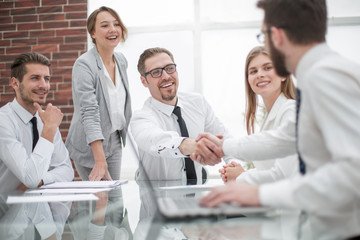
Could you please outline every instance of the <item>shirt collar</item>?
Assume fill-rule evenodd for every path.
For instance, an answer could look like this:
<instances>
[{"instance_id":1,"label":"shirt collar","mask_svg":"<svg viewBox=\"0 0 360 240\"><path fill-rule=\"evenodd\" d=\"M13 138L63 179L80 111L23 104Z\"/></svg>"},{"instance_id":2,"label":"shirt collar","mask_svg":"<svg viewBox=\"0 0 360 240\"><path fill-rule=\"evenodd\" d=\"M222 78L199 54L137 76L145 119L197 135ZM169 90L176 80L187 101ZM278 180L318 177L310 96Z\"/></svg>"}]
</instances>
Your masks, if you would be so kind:
<instances>
[{"instance_id":1,"label":"shirt collar","mask_svg":"<svg viewBox=\"0 0 360 240\"><path fill-rule=\"evenodd\" d=\"M323 58L323 55L331 51L330 50L330 49L326 43L322 43L315 46L306 52L299 62L296 69L295 74L296 79L303 79L304 75L309 72L309 70L314 64L314 63L318 61L318 59ZM301 84L300 80L297 84Z\"/></svg>"},{"instance_id":2,"label":"shirt collar","mask_svg":"<svg viewBox=\"0 0 360 240\"><path fill-rule=\"evenodd\" d=\"M13 101L10 105L10 106L18 116L24 123L25 124L27 124L34 116L24 108L20 105L16 99L15 97ZM39 114L36 112L35 116L37 116Z\"/></svg>"},{"instance_id":3,"label":"shirt collar","mask_svg":"<svg viewBox=\"0 0 360 240\"><path fill-rule=\"evenodd\" d=\"M172 113L175 107L175 106L163 103L159 101L152 97L151 100L152 105L158 110L168 116L171 116ZM182 107L182 106L181 102L178 97L177 107L178 105L181 109Z\"/></svg>"},{"instance_id":4,"label":"shirt collar","mask_svg":"<svg viewBox=\"0 0 360 240\"><path fill-rule=\"evenodd\" d=\"M108 71L107 70L101 57L101 56L99 57L101 64L101 65L104 70L104 74L108 81L109 81L114 85ZM120 78L119 68L118 67L116 59L115 61L115 84L116 82L115 86L117 87L119 83L118 82L118 81Z\"/></svg>"}]
</instances>

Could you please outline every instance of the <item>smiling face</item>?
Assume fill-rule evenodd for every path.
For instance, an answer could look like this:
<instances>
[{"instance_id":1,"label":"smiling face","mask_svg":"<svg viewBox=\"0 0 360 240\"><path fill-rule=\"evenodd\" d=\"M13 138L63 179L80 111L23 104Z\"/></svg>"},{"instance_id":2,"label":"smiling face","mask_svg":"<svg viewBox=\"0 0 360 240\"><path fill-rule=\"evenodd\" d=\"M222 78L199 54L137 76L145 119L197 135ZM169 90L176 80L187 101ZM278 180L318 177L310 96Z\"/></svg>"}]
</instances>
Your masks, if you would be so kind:
<instances>
[{"instance_id":1,"label":"smiling face","mask_svg":"<svg viewBox=\"0 0 360 240\"><path fill-rule=\"evenodd\" d=\"M96 17L95 27L93 32L90 36L95 40L97 48L105 49L109 49L109 48L113 50L119 43L122 35L122 30L120 24L115 17L111 15L108 11L101 11Z\"/></svg>"},{"instance_id":2,"label":"smiling face","mask_svg":"<svg viewBox=\"0 0 360 240\"><path fill-rule=\"evenodd\" d=\"M281 82L285 80L281 78L281 77L277 75L272 62L270 58L266 54L262 54L253 58L249 64L248 69L248 81L251 88L255 93L265 98L273 96L279 96L281 92Z\"/></svg>"},{"instance_id":3,"label":"smiling face","mask_svg":"<svg viewBox=\"0 0 360 240\"><path fill-rule=\"evenodd\" d=\"M143 85L148 88L150 92L152 97L161 102L167 104L171 105L175 105L177 100L176 96L178 87L178 74L176 70L174 73L169 74L163 69L161 77L157 78L152 77L150 73L145 77L141 75L141 80ZM147 72L157 68L162 68L170 64L175 63L171 59L169 55L165 53L159 53L145 60L145 72Z\"/></svg>"},{"instance_id":4,"label":"smiling face","mask_svg":"<svg viewBox=\"0 0 360 240\"><path fill-rule=\"evenodd\" d=\"M33 105L34 101L40 104L45 104L48 93L50 89L50 79L49 68L48 66L36 63L29 63L25 65L26 69L26 73L23 77L21 83L18 78L12 77L11 80L11 84L14 89L16 93L16 98L20 105L27 109L31 113L35 115L36 109Z\"/></svg>"}]
</instances>

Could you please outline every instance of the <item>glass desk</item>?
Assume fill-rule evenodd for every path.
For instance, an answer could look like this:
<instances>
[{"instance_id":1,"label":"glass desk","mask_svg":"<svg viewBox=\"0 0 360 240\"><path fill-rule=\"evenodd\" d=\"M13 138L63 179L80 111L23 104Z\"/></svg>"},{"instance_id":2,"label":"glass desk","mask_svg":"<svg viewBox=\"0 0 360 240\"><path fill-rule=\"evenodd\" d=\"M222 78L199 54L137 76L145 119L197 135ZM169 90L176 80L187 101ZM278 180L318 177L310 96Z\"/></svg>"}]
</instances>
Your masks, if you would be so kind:
<instances>
[{"instance_id":1,"label":"glass desk","mask_svg":"<svg viewBox=\"0 0 360 240\"><path fill-rule=\"evenodd\" d=\"M95 201L61 202L47 202L12 204L6 204L7 194L0 195L0 239L63 239L67 240L76 239L118 239L123 240L140 239L212 239L216 240L229 239L284 239L288 240L295 239L345 239L349 233L346 226L351 227L343 218L341 222L328 221L326 217L321 217L284 209L279 209L269 216L262 215L246 216L228 218L224 216L220 217L174 220L170 221L161 217L157 212L147 186L143 181L130 181L126 184L122 185L118 188L108 192L102 192L95 194L99 199ZM192 197L202 193L200 189L186 190L158 190L162 186L175 186L180 184L176 181L152 181L158 195L177 197Z\"/></svg>"}]
</instances>

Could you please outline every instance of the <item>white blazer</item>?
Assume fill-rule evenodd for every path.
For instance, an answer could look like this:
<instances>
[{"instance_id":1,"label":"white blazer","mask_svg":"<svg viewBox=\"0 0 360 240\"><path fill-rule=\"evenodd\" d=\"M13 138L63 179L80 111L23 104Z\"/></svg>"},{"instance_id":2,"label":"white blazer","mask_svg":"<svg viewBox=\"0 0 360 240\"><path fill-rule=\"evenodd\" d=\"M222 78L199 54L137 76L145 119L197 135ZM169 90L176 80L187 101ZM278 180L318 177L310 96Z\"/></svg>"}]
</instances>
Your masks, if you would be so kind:
<instances>
[{"instance_id":1,"label":"white blazer","mask_svg":"<svg viewBox=\"0 0 360 240\"><path fill-rule=\"evenodd\" d=\"M236 181L240 182L244 182L257 184L267 182L271 182L291 176L298 173L298 159L296 154L284 158L278 159L274 159L254 161L255 169L251 169L243 173L237 177ZM273 105L270 112L267 115L259 131L275 130L281 126L289 123L289 121L295 121L296 113L296 102L292 99L288 99L281 93Z\"/></svg>"}]
</instances>

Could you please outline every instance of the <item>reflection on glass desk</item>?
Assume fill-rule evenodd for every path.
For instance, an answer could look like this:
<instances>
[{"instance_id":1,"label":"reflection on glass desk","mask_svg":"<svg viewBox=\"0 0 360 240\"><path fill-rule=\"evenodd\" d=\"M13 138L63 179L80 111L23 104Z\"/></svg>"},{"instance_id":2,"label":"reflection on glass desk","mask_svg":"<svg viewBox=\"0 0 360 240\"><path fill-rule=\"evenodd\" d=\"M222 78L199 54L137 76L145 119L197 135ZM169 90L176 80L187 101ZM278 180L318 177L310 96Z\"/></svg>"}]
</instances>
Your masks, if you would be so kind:
<instances>
[{"instance_id":1,"label":"reflection on glass desk","mask_svg":"<svg viewBox=\"0 0 360 240\"><path fill-rule=\"evenodd\" d=\"M334 216L317 216L292 210L278 209L274 214L231 217L224 216L205 218L168 220L159 215L154 200L149 193L150 189L142 182L129 181L128 183L108 192L96 193L98 201L63 202L10 204L6 204L7 193L0 195L0 239L64 239L68 240L75 239L118 239L123 240L140 239L212 239L216 240L227 239L307 239L344 239L348 237L350 230L357 226L351 226L351 220L343 216L338 219ZM202 189L169 190L160 188L166 186L177 186L181 182L173 181L152 181L156 194L161 196L183 198L195 197L204 193Z\"/></svg>"}]
</instances>

